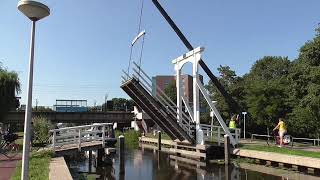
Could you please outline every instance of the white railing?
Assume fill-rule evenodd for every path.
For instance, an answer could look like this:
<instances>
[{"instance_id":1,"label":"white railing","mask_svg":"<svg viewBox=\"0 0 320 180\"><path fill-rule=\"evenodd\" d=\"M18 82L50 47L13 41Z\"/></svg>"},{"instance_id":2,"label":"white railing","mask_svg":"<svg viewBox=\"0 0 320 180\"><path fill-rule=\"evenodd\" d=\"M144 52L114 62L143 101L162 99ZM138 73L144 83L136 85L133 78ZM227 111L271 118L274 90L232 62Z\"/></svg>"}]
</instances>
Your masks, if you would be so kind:
<instances>
[{"instance_id":1,"label":"white railing","mask_svg":"<svg viewBox=\"0 0 320 180\"><path fill-rule=\"evenodd\" d=\"M65 145L76 145L81 151L81 147L82 143L87 142L101 142L103 148L105 145L106 140L110 139L114 139L113 128L112 130L113 124L111 123L101 123L97 124L80 126L69 127L57 129L54 129L49 131L52 135L51 137L52 147L54 151L56 148L60 148Z\"/></svg>"},{"instance_id":2,"label":"white railing","mask_svg":"<svg viewBox=\"0 0 320 180\"><path fill-rule=\"evenodd\" d=\"M140 85L145 88L145 90L157 100L164 107L166 107L166 112L164 113L170 114L174 117L177 117L177 108L176 103L171 100L163 91L160 87L157 86L153 87L152 84L152 80L141 68L136 62L133 62L132 75L128 74L127 72L123 71L126 77L123 77L123 82L133 77L139 80ZM190 137L193 137L193 133L192 129L194 129L194 124L193 124L191 119L187 114L183 113L182 112L182 117L180 121L179 120L179 124ZM154 87L156 91L155 95L151 92Z\"/></svg>"},{"instance_id":3,"label":"white railing","mask_svg":"<svg viewBox=\"0 0 320 180\"><path fill-rule=\"evenodd\" d=\"M224 142L224 135L226 134L221 126L213 126L205 124L200 124L200 126L203 132L204 140L207 141L217 142L219 146L222 143L220 142ZM241 129L239 128L231 129L229 128L230 133L234 138L237 144L239 142L241 133Z\"/></svg>"}]
</instances>

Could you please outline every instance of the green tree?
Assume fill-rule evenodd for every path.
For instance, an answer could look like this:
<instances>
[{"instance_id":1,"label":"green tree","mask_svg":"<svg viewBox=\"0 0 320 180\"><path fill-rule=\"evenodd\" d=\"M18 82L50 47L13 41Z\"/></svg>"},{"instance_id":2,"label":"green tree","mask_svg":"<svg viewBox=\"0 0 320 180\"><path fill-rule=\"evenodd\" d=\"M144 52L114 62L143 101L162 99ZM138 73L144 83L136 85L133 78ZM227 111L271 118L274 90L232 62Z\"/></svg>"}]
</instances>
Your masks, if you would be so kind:
<instances>
[{"instance_id":1,"label":"green tree","mask_svg":"<svg viewBox=\"0 0 320 180\"><path fill-rule=\"evenodd\" d=\"M123 98L114 98L112 99L113 103L113 110L118 111L123 111L128 110L126 111L131 111L133 110L134 102L134 101L130 99L130 100Z\"/></svg>"},{"instance_id":2,"label":"green tree","mask_svg":"<svg viewBox=\"0 0 320 180\"><path fill-rule=\"evenodd\" d=\"M176 82L174 81L172 81L165 87L164 92L175 104L177 101L177 95Z\"/></svg>"},{"instance_id":3,"label":"green tree","mask_svg":"<svg viewBox=\"0 0 320 180\"><path fill-rule=\"evenodd\" d=\"M16 105L16 93L17 95L20 91L20 84L19 80L18 75L16 72L12 71L8 71L8 70L3 68L0 63L0 66L0 113L0 122L2 119L10 109L14 109Z\"/></svg>"},{"instance_id":4,"label":"green tree","mask_svg":"<svg viewBox=\"0 0 320 180\"><path fill-rule=\"evenodd\" d=\"M240 77L236 75L235 71L233 70L228 66L222 66L220 65L218 69L220 75L219 75L218 79L219 81L226 90L231 95L232 99L233 97L240 105L243 100L244 94L243 78ZM212 82L211 79L206 87L206 88L209 92L212 100L217 102L216 106L218 110L219 110L222 117L224 120L230 119L231 113L231 112L230 108L225 99L218 90ZM210 111L209 107L205 105L206 103L207 102L201 104L206 107L208 111Z\"/></svg>"},{"instance_id":5,"label":"green tree","mask_svg":"<svg viewBox=\"0 0 320 180\"><path fill-rule=\"evenodd\" d=\"M245 88L246 93L245 98L245 102L247 109L250 114L252 120L250 125L252 129L259 132L266 132L267 127L272 128L277 122L279 117L285 117L288 112L290 112L290 109L288 101L288 82L287 78L291 65L291 64L287 57L266 56L256 62L252 67L249 73L244 76Z\"/></svg>"},{"instance_id":6,"label":"green tree","mask_svg":"<svg viewBox=\"0 0 320 180\"><path fill-rule=\"evenodd\" d=\"M292 108L293 107L292 111L289 115L288 123L292 134L298 136L307 136L311 137L316 138L320 135L320 131L318 127L320 126L320 79L320 27L316 31L316 36L312 40L305 43L300 49L300 53L298 59L293 62L293 66L290 72L289 78L289 97Z\"/></svg>"}]
</instances>

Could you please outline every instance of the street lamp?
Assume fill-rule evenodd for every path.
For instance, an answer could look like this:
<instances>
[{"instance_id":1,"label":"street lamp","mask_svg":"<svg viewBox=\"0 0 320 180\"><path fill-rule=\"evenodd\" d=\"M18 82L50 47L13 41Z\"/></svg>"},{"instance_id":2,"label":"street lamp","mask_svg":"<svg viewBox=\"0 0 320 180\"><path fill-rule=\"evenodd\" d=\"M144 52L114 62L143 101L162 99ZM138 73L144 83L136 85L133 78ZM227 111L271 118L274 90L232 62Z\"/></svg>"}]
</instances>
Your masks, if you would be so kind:
<instances>
[{"instance_id":1,"label":"street lamp","mask_svg":"<svg viewBox=\"0 0 320 180\"><path fill-rule=\"evenodd\" d=\"M246 139L246 116L247 112L242 112L242 113L244 116L244 139Z\"/></svg>"},{"instance_id":2,"label":"street lamp","mask_svg":"<svg viewBox=\"0 0 320 180\"><path fill-rule=\"evenodd\" d=\"M29 178L29 166L30 136L30 132L32 109L32 97L33 75L34 52L35 30L35 22L49 15L50 13L50 9L45 5L41 3L35 1L25 0L21 0L20 2L19 0L17 7L19 11L20 11L27 17L32 21L31 39L30 46L29 71L28 80L27 98L27 102L25 116L24 134L23 147L22 168L21 179L24 180L28 180Z\"/></svg>"}]
</instances>

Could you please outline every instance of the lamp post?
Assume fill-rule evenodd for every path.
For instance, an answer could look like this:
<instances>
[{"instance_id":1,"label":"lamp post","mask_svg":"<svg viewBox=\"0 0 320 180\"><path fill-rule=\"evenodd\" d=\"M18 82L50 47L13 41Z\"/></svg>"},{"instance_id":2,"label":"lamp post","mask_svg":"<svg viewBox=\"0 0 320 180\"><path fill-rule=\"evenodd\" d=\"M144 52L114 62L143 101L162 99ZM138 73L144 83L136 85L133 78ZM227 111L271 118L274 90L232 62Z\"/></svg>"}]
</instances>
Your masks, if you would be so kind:
<instances>
[{"instance_id":1,"label":"lamp post","mask_svg":"<svg viewBox=\"0 0 320 180\"><path fill-rule=\"evenodd\" d=\"M246 126L246 116L247 112L242 112L242 113L244 116L244 139L246 139L246 128L245 130Z\"/></svg>"},{"instance_id":2,"label":"lamp post","mask_svg":"<svg viewBox=\"0 0 320 180\"><path fill-rule=\"evenodd\" d=\"M32 97L33 75L34 52L35 30L35 22L49 15L50 13L50 9L45 5L41 3L35 1L25 0L21 0L20 2L19 0L17 7L19 11L20 11L27 17L32 21L31 38L30 47L29 70L28 78L27 101L25 116L24 132L23 149L22 166L21 179L24 180L28 180L29 178L29 164L30 142L30 132L32 109Z\"/></svg>"}]
</instances>

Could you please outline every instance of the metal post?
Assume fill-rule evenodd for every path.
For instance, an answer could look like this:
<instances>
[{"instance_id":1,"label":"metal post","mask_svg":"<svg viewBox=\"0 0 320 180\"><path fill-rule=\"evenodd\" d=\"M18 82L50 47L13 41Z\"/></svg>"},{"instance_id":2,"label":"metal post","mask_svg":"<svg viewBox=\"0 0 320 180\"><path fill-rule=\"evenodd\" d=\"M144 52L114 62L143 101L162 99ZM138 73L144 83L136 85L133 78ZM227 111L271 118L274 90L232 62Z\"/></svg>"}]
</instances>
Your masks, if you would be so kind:
<instances>
[{"instance_id":1,"label":"metal post","mask_svg":"<svg viewBox=\"0 0 320 180\"><path fill-rule=\"evenodd\" d=\"M242 112L242 113L244 116L244 135L243 136L245 140L246 138L246 116L247 112Z\"/></svg>"},{"instance_id":2,"label":"metal post","mask_svg":"<svg viewBox=\"0 0 320 180\"><path fill-rule=\"evenodd\" d=\"M32 114L32 94L33 78L33 74L34 54L35 32L35 25L36 21L32 21L31 40L30 49L29 70L28 82L27 97L27 102L25 115L24 132L23 148L22 163L22 173L21 175L22 179L27 180L29 179L29 165L30 145L30 130Z\"/></svg>"},{"instance_id":3,"label":"metal post","mask_svg":"<svg viewBox=\"0 0 320 180\"><path fill-rule=\"evenodd\" d=\"M161 151L161 131L158 131L158 151Z\"/></svg>"},{"instance_id":4,"label":"metal post","mask_svg":"<svg viewBox=\"0 0 320 180\"><path fill-rule=\"evenodd\" d=\"M175 66L176 72L176 85L177 93L176 91L177 101L177 120L180 125L182 125L182 100L181 96L183 95L182 91L181 82L182 81L181 74L181 70L179 66L179 64L178 62Z\"/></svg>"}]
</instances>

